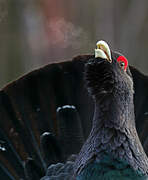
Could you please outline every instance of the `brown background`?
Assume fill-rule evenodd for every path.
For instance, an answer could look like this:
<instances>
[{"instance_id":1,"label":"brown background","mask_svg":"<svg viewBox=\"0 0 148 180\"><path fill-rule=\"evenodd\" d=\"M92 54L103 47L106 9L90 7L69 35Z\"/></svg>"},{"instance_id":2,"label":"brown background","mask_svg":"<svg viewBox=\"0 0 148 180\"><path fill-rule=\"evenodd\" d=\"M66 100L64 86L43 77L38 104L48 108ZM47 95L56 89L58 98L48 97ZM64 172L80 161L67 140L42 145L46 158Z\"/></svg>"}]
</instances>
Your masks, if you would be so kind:
<instances>
[{"instance_id":1,"label":"brown background","mask_svg":"<svg viewBox=\"0 0 148 180\"><path fill-rule=\"evenodd\" d=\"M23 74L41 66L51 62L67 60L78 54L86 54L94 52L95 44L97 40L103 39L107 41L112 49L116 50L124 54L128 59L130 64L132 64L145 73L148 74L148 35L147 37L148 29L148 0L137 0L61 0L0 0L0 87L2 87L7 83L17 78Z\"/></svg>"}]
</instances>

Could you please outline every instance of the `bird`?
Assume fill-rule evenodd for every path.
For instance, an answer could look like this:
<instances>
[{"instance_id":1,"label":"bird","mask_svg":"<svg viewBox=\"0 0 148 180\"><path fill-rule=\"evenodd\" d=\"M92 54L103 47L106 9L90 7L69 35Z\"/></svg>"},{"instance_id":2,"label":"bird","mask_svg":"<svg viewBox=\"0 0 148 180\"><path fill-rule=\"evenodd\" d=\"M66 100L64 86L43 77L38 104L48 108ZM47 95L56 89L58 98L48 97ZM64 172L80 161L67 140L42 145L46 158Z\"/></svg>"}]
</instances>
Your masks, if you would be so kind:
<instances>
[{"instance_id":1,"label":"bird","mask_svg":"<svg viewBox=\"0 0 148 180\"><path fill-rule=\"evenodd\" d=\"M118 179L148 179L148 159L143 149L136 130L135 121L134 103L133 99L134 91L132 76L128 67L128 61L122 54L115 52L111 52L107 43L103 41L99 41L95 50L95 57L92 58L86 63L85 68L84 76L87 86L88 91L94 101L95 106L92 127L89 135L80 152L73 163L71 160L68 167L69 160L66 164L50 166L48 169L47 174L51 179L63 179L90 180L109 179L107 180ZM44 177L45 180L49 178ZM69 171L70 167L72 171Z\"/></svg>"},{"instance_id":2,"label":"bird","mask_svg":"<svg viewBox=\"0 0 148 180\"><path fill-rule=\"evenodd\" d=\"M97 45L98 47L95 54L95 58L93 58L86 64L85 77L87 84L88 90L94 100L94 105L95 103L93 122L91 131L78 156L74 165L77 180L81 180L108 179L110 180L115 179L148 179L148 159L139 139L136 129L135 122L134 103L133 99L134 91L132 76L128 67L128 62L126 58L122 55L113 51L111 56L110 50L108 46L105 42L99 41Z\"/></svg>"},{"instance_id":3,"label":"bird","mask_svg":"<svg viewBox=\"0 0 148 180\"><path fill-rule=\"evenodd\" d=\"M101 47L99 42L95 51L95 55L80 55L75 57L71 60L65 62L50 64L33 71L10 83L3 88L0 92L0 172L1 178L6 180L23 179L33 180L37 179L56 178L53 173L60 171L59 175L61 179L65 176L68 178L77 178L82 179L86 173L84 170L86 169L88 162L82 163L83 161L82 155L89 137L89 135L93 126L93 116L95 107L93 91L96 91L90 85L89 78L93 75L93 71L89 72L93 65L101 63L108 63L110 68L114 65L120 64L119 68L132 79L134 88L134 111L136 127L139 137L143 147L146 154L148 154L147 127L148 127L147 120L148 108L147 104L148 90L148 77L135 68L128 65L125 57L117 52L109 51L108 46L104 45L104 41L101 41ZM131 172L134 168L134 173L137 168L131 165ZM96 71L96 76L102 77L100 73ZM110 86L105 89L111 91ZM90 164L89 171L93 171ZM135 136L137 138L136 130L134 130ZM99 157L92 156L94 157L99 161ZM92 159L86 156L88 161ZM145 173L143 169L139 172ZM99 53L102 57L97 57ZM110 106L113 111L114 112L113 106ZM126 166L126 162L122 164Z\"/></svg>"}]
</instances>

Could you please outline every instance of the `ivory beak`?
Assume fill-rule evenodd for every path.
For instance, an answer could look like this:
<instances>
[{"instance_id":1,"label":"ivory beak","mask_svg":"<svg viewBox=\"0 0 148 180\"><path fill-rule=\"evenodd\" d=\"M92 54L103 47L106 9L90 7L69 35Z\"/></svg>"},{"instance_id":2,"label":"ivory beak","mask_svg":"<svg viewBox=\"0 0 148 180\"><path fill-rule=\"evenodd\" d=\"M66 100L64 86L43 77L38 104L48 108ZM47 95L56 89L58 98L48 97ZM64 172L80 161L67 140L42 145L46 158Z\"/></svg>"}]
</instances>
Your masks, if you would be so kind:
<instances>
[{"instance_id":1,"label":"ivory beak","mask_svg":"<svg viewBox=\"0 0 148 180\"><path fill-rule=\"evenodd\" d=\"M107 60L111 63L112 61L111 57L111 53L110 49L108 45L105 41L101 40L96 43L97 49L95 49L95 58L99 57Z\"/></svg>"}]
</instances>

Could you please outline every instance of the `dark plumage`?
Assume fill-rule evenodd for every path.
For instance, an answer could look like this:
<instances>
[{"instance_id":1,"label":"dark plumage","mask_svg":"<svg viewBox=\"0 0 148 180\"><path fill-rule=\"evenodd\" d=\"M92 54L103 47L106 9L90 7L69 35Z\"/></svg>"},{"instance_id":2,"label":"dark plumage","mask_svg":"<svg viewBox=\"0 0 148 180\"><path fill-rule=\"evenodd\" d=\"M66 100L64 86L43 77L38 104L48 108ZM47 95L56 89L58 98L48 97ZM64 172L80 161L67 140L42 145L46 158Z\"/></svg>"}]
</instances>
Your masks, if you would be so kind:
<instances>
[{"instance_id":1,"label":"dark plumage","mask_svg":"<svg viewBox=\"0 0 148 180\"><path fill-rule=\"evenodd\" d=\"M36 163L33 159L30 158L29 157L25 163L24 169L26 176L27 179L31 180L40 179L40 176L41 178L44 174L44 172L42 168L41 170L41 166Z\"/></svg>"},{"instance_id":2,"label":"dark plumage","mask_svg":"<svg viewBox=\"0 0 148 180\"><path fill-rule=\"evenodd\" d=\"M52 164L49 168L52 172L52 176L47 173L51 178L56 179L63 179L92 180L106 179L110 180L115 179L148 179L148 160L146 155L143 149L137 134L135 124L134 104L133 99L134 90L132 76L130 72L129 68L125 71L120 65L117 61L117 57L121 55L113 52L112 55L112 63L111 63L104 59L100 58L91 58L85 66L85 81L87 85L87 88L90 94L93 98L95 105L95 110L93 120L92 129L88 138L84 144L79 154L74 163L72 163L68 166L72 169L70 172L66 170L66 164L60 165L60 168L58 168L58 165L54 165L54 168L61 169L62 167L63 171L58 170L58 171L51 170L52 168ZM46 176L44 180L48 179Z\"/></svg>"},{"instance_id":3,"label":"dark plumage","mask_svg":"<svg viewBox=\"0 0 148 180\"><path fill-rule=\"evenodd\" d=\"M93 58L86 64L86 68L85 75L89 92L93 97L95 104L95 111L93 121L92 129L88 138L86 142L83 146L74 166L76 176L78 180L87 179L113 179L116 174L118 178L147 178L148 170L148 160L146 155L143 149L137 134L135 126L135 119L134 110L133 95L134 93L132 76L129 70L125 71L121 68L119 64L116 60L119 55L118 53L112 53L112 58L113 62L111 63L103 59L97 58ZM120 170L119 166L123 167Z\"/></svg>"},{"instance_id":4,"label":"dark plumage","mask_svg":"<svg viewBox=\"0 0 148 180\"><path fill-rule=\"evenodd\" d=\"M45 178L49 179L48 174L53 176L50 179L57 178L54 175L56 169L56 173L62 172L61 179L73 174L73 168L75 160L78 157L75 155L71 155L79 152L84 141L86 141L91 129L94 110L94 102L90 96L89 96L83 80L85 65L90 59L95 60L93 55L84 55L73 58L72 60L60 63L50 64L40 69L33 71L17 80L9 84L0 91L0 175L1 179L9 180L20 179L36 179L36 177L41 178L43 173L47 175ZM147 129L148 125L147 121L148 103L148 77L144 75L134 68L130 66L129 68L132 73L135 93L134 96L134 106L136 121L136 125L139 136L146 153L148 154L148 150ZM62 110L57 112L58 107L65 107L65 105L75 106L75 109L71 108L61 109ZM106 142L109 137L104 136L103 138ZM110 86L104 89L111 91ZM50 132L49 135L42 134L45 132ZM71 134L70 128L73 130ZM99 78L99 73L96 74ZM73 123L72 127L69 126ZM50 156L51 153L54 156Z\"/></svg>"},{"instance_id":5,"label":"dark plumage","mask_svg":"<svg viewBox=\"0 0 148 180\"><path fill-rule=\"evenodd\" d=\"M44 161L45 161L47 166L49 166L51 164L56 163L60 161L61 163L63 160L63 156L61 150L60 145L58 141L54 135L48 132L46 132L42 134L40 138L41 151L42 151Z\"/></svg>"}]
</instances>

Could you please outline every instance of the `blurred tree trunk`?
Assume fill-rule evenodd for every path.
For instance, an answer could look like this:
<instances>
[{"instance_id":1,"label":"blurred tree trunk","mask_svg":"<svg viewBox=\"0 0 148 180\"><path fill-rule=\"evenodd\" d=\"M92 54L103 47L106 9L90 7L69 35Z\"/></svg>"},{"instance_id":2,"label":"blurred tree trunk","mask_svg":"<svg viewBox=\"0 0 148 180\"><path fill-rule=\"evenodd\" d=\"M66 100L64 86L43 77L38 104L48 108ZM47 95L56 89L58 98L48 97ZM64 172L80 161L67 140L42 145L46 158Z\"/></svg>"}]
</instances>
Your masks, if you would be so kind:
<instances>
[{"instance_id":1,"label":"blurred tree trunk","mask_svg":"<svg viewBox=\"0 0 148 180\"><path fill-rule=\"evenodd\" d=\"M21 38L19 29L20 23L20 19L21 8L19 13L17 6L18 7L19 5L19 0L17 1L18 0L13 1L9 0L10 1L6 1L5 7L8 14L5 20L0 23L1 30L0 37L1 41L0 48L2 52L1 61L0 60L1 65L0 76L0 86L2 86L7 82L14 79L20 75L23 69L22 65L21 56L21 47L20 40Z\"/></svg>"},{"instance_id":2,"label":"blurred tree trunk","mask_svg":"<svg viewBox=\"0 0 148 180\"><path fill-rule=\"evenodd\" d=\"M113 50L117 50L125 55L130 60L130 64L132 63L146 72L148 67L148 63L144 60L148 58L147 52L148 42L147 30L148 32L148 1L146 0L141 1L137 0L126 0L122 1L114 0L84 0L80 1L76 0L65 0L61 1L57 0L32 0L28 1L22 0L0 0L0 52L1 56L0 67L0 86L3 86L7 82L19 76L24 72L27 72L39 66L55 61L67 60L78 54L83 54L94 53L95 44L97 40L103 39L106 40Z\"/></svg>"},{"instance_id":3,"label":"blurred tree trunk","mask_svg":"<svg viewBox=\"0 0 148 180\"><path fill-rule=\"evenodd\" d=\"M129 54L128 53L130 49L131 54L135 54L136 56L136 52L140 34L141 30L145 23L145 19L146 19L148 12L148 1L146 0L141 1L137 0L131 0L128 7L127 11L125 15L122 23L120 27L121 41L120 40L121 45L121 48L124 49L125 53Z\"/></svg>"},{"instance_id":4,"label":"blurred tree trunk","mask_svg":"<svg viewBox=\"0 0 148 180\"><path fill-rule=\"evenodd\" d=\"M107 41L111 46L113 49L115 46L115 1L113 0L107 1L109 0L105 0L101 1L101 0L98 3L96 0L95 12L95 16L96 34L95 32L96 37L99 41L99 39L107 40Z\"/></svg>"},{"instance_id":5,"label":"blurred tree trunk","mask_svg":"<svg viewBox=\"0 0 148 180\"><path fill-rule=\"evenodd\" d=\"M132 61L133 60L134 65L138 67L138 68L142 68L143 70L147 71L147 70L148 64L148 63L144 60L148 58L147 51L147 47L145 43L143 42L146 41L142 37L148 36L147 35L147 33L143 34L142 33L142 29L145 28L146 28L146 21L148 14L148 1L146 0L141 1L135 0L130 0L130 2L128 5L127 12L126 12L122 23L120 27L120 32L121 36L120 41L120 47L123 51L126 56Z\"/></svg>"}]
</instances>

